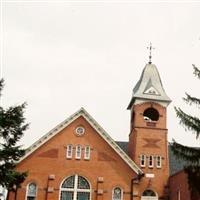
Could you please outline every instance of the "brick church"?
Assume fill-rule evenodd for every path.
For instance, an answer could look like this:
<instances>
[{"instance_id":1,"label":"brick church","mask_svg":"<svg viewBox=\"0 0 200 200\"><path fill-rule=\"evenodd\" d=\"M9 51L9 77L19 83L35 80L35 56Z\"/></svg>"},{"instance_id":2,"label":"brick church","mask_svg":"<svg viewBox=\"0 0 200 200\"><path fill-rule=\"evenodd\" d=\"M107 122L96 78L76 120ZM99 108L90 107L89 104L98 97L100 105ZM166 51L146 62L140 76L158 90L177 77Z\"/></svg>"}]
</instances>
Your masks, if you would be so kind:
<instances>
[{"instance_id":1,"label":"brick church","mask_svg":"<svg viewBox=\"0 0 200 200\"><path fill-rule=\"evenodd\" d=\"M189 192L185 174L183 170L178 172L177 171L182 169L181 163L176 161L169 147L167 137L167 107L171 101L164 90L159 73L155 65L149 62L144 68L140 78L133 90L132 97L128 106L130 113L130 129L128 142L124 142L114 141L111 137L86 110L82 108L58 125L28 148L25 155L17 165L17 170L22 171L28 171L28 177L19 189L15 192L9 194L9 200L115 200L158 200L162 199L179 200L190 200Z\"/></svg>"}]
</instances>

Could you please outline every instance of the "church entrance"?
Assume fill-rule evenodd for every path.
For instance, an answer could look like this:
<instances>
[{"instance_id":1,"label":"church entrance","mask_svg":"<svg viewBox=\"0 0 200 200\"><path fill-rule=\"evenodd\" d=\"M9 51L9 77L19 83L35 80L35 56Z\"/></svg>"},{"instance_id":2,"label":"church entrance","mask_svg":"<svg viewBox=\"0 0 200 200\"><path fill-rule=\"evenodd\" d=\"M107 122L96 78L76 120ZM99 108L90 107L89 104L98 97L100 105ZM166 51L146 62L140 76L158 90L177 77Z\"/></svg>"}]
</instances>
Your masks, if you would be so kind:
<instances>
[{"instance_id":1,"label":"church entrance","mask_svg":"<svg viewBox=\"0 0 200 200\"><path fill-rule=\"evenodd\" d=\"M158 197L155 192L149 189L147 190L145 190L142 195L141 200L158 200Z\"/></svg>"}]
</instances>

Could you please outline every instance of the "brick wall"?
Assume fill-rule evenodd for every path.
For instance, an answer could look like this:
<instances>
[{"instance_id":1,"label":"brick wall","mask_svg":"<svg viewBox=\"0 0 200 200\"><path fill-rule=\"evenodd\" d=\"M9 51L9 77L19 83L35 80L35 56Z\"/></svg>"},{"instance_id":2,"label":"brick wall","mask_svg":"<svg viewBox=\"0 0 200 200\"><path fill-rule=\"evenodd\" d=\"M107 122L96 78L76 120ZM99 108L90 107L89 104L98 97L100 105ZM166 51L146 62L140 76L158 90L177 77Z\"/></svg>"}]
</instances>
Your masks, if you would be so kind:
<instances>
[{"instance_id":1,"label":"brick wall","mask_svg":"<svg viewBox=\"0 0 200 200\"><path fill-rule=\"evenodd\" d=\"M187 176L184 171L185 170L183 170L179 172L170 177L169 181L170 189L170 200L191 200L190 195L189 188L188 190Z\"/></svg>"},{"instance_id":2,"label":"brick wall","mask_svg":"<svg viewBox=\"0 0 200 200\"><path fill-rule=\"evenodd\" d=\"M141 168L147 175L140 181L139 192L140 196L145 189L151 189L157 193L160 198L166 196L166 188L168 180L169 174L168 148L167 136L166 121L166 108L156 103L147 102L141 104L133 105L131 112L134 113L132 119L131 125L132 129L129 138L129 147L128 149L130 157L140 166L140 156L145 154L146 158L146 166ZM159 121L146 121L143 115L144 111L148 108L152 108L156 109L159 113ZM162 156L162 167L157 169L156 162L156 156ZM149 168L148 163L148 158L152 155L154 159L154 166ZM149 173L151 177L148 176Z\"/></svg>"},{"instance_id":3,"label":"brick wall","mask_svg":"<svg viewBox=\"0 0 200 200\"><path fill-rule=\"evenodd\" d=\"M17 200L21 200L25 199L27 185L31 182L35 182L38 187L37 200L58 200L59 198L60 185L65 178L71 175L78 174L86 178L90 182L92 189L92 199L112 199L112 189L117 186L121 187L124 191L123 198L125 200L130 200L131 180L136 175L133 171L105 141L101 137L90 125L83 117L80 117L73 122L51 139L35 151L20 163L17 166L17 170L22 171L28 171L28 177L22 185L17 194ZM83 155L80 160L75 160L75 155L74 153L72 159L66 159L66 144L71 144L75 147L78 143L84 148L85 145L89 145L91 149L91 156L90 160L84 160ZM82 125L86 130L84 136L77 136L74 132L77 126ZM55 175L55 179L48 181L49 175ZM103 177L103 182L98 183L98 177ZM103 194L96 194L99 188ZM13 194L10 194L10 200L13 200ZM47 192L47 185L49 185L49 192ZM75 148L73 152L75 153Z\"/></svg>"}]
</instances>

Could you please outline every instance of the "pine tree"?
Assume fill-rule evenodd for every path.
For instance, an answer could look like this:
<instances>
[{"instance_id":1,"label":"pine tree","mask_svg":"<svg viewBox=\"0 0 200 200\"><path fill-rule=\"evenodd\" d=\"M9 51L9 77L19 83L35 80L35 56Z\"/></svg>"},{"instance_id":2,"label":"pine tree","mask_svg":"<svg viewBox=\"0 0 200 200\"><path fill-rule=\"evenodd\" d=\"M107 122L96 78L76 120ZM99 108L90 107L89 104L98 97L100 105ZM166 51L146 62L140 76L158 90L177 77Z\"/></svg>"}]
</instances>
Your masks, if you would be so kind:
<instances>
[{"instance_id":1,"label":"pine tree","mask_svg":"<svg viewBox=\"0 0 200 200\"><path fill-rule=\"evenodd\" d=\"M182 160L186 161L187 165L183 167L188 176L188 181L192 199L198 199L194 196L200 196L200 148L191 147L185 146L176 142L177 141L173 140L172 145L172 150L177 158L179 158ZM180 120L180 124L188 131L190 131L196 135L196 136L197 141L200 137L200 118L194 115L189 114L185 112L180 108L175 107L175 109L177 116ZM185 98L183 98L185 102L191 106L195 104L199 110L200 108L200 99L192 96L187 93ZM193 64L194 71L194 75L198 78L200 79L200 70L194 65Z\"/></svg>"},{"instance_id":2,"label":"pine tree","mask_svg":"<svg viewBox=\"0 0 200 200\"><path fill-rule=\"evenodd\" d=\"M25 151L24 149L23 149L17 144L23 135L24 131L28 128L28 124L25 124L25 118L23 117L24 111L26 105L24 102L24 104L17 106L12 106L6 109L4 109L1 105L0 108L0 185L10 191L14 189L20 187L20 185L25 179L28 173L24 172L19 172L15 170L16 162L24 155ZM0 97L3 87L3 83L4 83L3 79L1 80L0 81Z\"/></svg>"}]
</instances>

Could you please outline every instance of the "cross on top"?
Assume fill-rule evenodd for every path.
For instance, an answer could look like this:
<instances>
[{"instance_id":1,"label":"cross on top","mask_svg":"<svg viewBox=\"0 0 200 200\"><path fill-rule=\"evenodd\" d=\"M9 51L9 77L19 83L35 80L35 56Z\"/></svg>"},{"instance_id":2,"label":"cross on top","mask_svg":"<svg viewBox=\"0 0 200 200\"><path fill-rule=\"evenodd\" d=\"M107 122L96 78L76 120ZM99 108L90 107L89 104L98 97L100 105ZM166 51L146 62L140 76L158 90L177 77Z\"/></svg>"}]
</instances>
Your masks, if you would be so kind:
<instances>
[{"instance_id":1,"label":"cross on top","mask_svg":"<svg viewBox=\"0 0 200 200\"><path fill-rule=\"evenodd\" d=\"M149 49L149 64L153 63L151 62L152 54L152 50L156 49L153 47L152 48L152 44L151 41L149 47L146 48Z\"/></svg>"}]
</instances>

